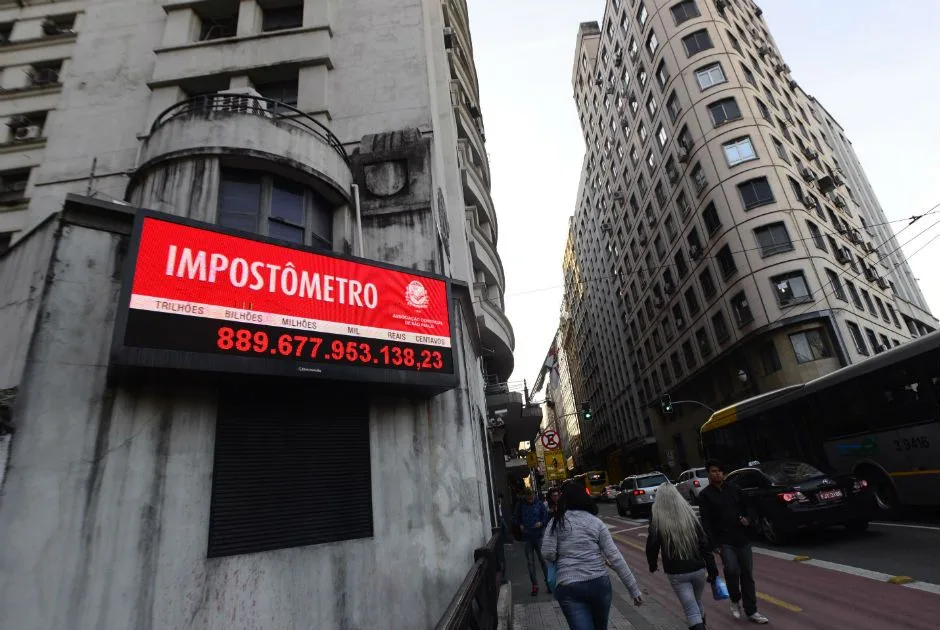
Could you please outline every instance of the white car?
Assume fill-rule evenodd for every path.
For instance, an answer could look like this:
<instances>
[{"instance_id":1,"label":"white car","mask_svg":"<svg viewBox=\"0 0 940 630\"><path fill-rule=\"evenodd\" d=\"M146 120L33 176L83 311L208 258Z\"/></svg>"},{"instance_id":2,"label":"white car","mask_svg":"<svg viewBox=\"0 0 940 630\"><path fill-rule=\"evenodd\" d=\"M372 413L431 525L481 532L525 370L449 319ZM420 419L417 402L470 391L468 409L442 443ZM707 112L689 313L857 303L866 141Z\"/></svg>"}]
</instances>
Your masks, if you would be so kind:
<instances>
[{"instance_id":1,"label":"white car","mask_svg":"<svg viewBox=\"0 0 940 630\"><path fill-rule=\"evenodd\" d=\"M700 467L684 471L679 477L676 483L679 493L693 504L696 504L698 496L703 489L709 485L709 482L706 468Z\"/></svg>"}]
</instances>

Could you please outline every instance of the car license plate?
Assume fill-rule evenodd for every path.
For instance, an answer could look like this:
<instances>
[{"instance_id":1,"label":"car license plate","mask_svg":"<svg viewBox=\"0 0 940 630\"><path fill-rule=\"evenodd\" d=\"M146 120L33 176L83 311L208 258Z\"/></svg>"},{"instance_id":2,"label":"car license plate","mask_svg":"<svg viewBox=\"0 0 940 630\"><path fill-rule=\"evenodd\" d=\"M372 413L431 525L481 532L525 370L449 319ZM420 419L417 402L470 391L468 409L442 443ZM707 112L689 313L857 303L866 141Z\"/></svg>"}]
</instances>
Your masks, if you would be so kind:
<instances>
[{"instance_id":1,"label":"car license plate","mask_svg":"<svg viewBox=\"0 0 940 630\"><path fill-rule=\"evenodd\" d=\"M819 500L824 501L839 499L843 498L843 492L837 489L835 490L819 491L818 496Z\"/></svg>"}]
</instances>

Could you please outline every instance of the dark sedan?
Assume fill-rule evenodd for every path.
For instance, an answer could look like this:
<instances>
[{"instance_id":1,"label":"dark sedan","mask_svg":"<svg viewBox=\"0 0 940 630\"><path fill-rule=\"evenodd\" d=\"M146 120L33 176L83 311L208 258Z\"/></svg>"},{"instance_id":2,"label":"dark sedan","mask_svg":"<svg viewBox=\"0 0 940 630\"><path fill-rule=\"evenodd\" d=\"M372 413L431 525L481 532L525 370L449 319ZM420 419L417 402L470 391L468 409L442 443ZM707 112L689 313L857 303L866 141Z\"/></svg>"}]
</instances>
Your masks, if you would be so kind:
<instances>
[{"instance_id":1,"label":"dark sedan","mask_svg":"<svg viewBox=\"0 0 940 630\"><path fill-rule=\"evenodd\" d=\"M806 529L842 525L851 531L865 531L874 510L873 495L865 480L849 475L827 475L809 464L797 461L769 461L736 470L727 478L741 488L751 524L771 544L780 544L795 532Z\"/></svg>"}]
</instances>

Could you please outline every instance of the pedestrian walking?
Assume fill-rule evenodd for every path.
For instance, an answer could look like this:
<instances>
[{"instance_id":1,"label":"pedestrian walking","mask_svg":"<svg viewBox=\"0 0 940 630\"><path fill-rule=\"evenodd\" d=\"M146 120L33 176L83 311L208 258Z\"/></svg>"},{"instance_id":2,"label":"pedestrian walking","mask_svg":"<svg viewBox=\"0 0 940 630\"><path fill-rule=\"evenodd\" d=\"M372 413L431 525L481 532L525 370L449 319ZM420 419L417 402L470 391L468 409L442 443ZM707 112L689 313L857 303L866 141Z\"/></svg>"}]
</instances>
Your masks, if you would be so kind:
<instances>
[{"instance_id":1,"label":"pedestrian walking","mask_svg":"<svg viewBox=\"0 0 940 630\"><path fill-rule=\"evenodd\" d=\"M719 574L712 552L708 549L708 539L692 508L673 485L667 482L660 485L656 493L646 544L646 551L650 572L656 572L660 553L664 571L684 610L690 630L706 630L704 607L701 598L706 582L713 582Z\"/></svg>"},{"instance_id":2,"label":"pedestrian walking","mask_svg":"<svg viewBox=\"0 0 940 630\"><path fill-rule=\"evenodd\" d=\"M536 498L532 490L525 490L523 499L519 503L513 518L514 524L519 528L523 542L528 571L532 586L531 595L536 596L539 590L537 579L535 562L536 557L540 565L547 589L551 593L551 588L548 583L548 569L541 550L543 534L550 517L544 503Z\"/></svg>"},{"instance_id":3,"label":"pedestrian walking","mask_svg":"<svg viewBox=\"0 0 940 630\"><path fill-rule=\"evenodd\" d=\"M757 624L768 624L768 619L757 610L756 586L753 574L753 555L747 532L750 523L740 490L735 484L725 481L724 467L718 460L710 459L705 464L710 484L697 496L702 525L709 539L711 548L719 550L731 601L731 614L736 619L741 619L742 613Z\"/></svg>"},{"instance_id":4,"label":"pedestrian walking","mask_svg":"<svg viewBox=\"0 0 940 630\"><path fill-rule=\"evenodd\" d=\"M556 572L555 596L571 630L607 630L612 596L612 589L606 563L611 566L630 593L636 606L643 604L642 594L636 579L614 542L608 528L596 515L598 511L597 505L581 485L569 481L562 486L556 513L550 522L543 539L542 550L545 559L555 564Z\"/></svg>"},{"instance_id":5,"label":"pedestrian walking","mask_svg":"<svg viewBox=\"0 0 940 630\"><path fill-rule=\"evenodd\" d=\"M554 517L557 509L557 505L560 495L560 489L557 487L553 487L548 491L547 500L547 508L550 516Z\"/></svg>"}]
</instances>

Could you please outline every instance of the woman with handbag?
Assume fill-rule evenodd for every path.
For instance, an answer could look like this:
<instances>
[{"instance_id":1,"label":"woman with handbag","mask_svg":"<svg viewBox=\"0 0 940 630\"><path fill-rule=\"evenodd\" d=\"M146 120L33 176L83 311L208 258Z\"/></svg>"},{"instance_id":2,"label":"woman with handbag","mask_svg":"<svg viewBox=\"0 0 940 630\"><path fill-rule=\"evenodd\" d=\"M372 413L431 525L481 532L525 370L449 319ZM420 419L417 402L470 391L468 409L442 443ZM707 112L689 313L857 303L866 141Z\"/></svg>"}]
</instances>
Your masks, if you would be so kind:
<instances>
[{"instance_id":1,"label":"woman with handbag","mask_svg":"<svg viewBox=\"0 0 940 630\"><path fill-rule=\"evenodd\" d=\"M714 582L718 575L718 570L712 553L708 550L707 537L692 508L673 485L667 482L660 485L656 492L646 546L650 572L656 572L660 553L664 570L683 608L690 630L706 630L704 608L701 598L706 582Z\"/></svg>"},{"instance_id":2,"label":"woman with handbag","mask_svg":"<svg viewBox=\"0 0 940 630\"><path fill-rule=\"evenodd\" d=\"M565 616L570 630L607 630L612 596L612 588L605 560L612 567L628 590L637 606L643 603L641 592L636 579L614 543L608 527L596 516L598 510L596 504L581 485L567 481L562 487L555 515L546 528L542 544L542 554L549 563L549 582L554 581L555 596Z\"/></svg>"}]
</instances>

